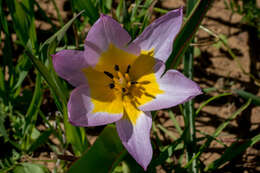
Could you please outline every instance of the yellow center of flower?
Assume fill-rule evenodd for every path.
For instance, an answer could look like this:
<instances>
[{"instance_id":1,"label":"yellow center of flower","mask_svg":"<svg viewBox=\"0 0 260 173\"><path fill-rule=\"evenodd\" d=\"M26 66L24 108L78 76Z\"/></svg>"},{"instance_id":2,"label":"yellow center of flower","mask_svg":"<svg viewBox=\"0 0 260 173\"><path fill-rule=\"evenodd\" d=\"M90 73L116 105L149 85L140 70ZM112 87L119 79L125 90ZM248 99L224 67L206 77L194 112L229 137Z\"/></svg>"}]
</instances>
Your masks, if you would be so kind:
<instances>
[{"instance_id":1,"label":"yellow center of flower","mask_svg":"<svg viewBox=\"0 0 260 173\"><path fill-rule=\"evenodd\" d=\"M139 82L131 80L129 74L131 66L132 65L128 65L127 68L124 73L121 72L119 66L117 65L114 66L115 74L116 74L115 76L111 73L107 71L104 71L104 74L108 77L112 79L112 83L109 84L109 88L115 90L116 93L117 91L117 94L121 94L122 96L123 97L127 95L129 95L133 99L135 94L132 92L130 91L134 89L134 88L137 90L145 90L141 85L150 83L148 82L150 81L144 82Z\"/></svg>"},{"instance_id":2,"label":"yellow center of flower","mask_svg":"<svg viewBox=\"0 0 260 173\"><path fill-rule=\"evenodd\" d=\"M84 68L83 71L85 74L88 82L90 93L91 101L94 105L92 112L107 112L108 114L115 114L124 113L124 118L128 118L134 125L141 112L138 107L156 98L157 95L164 92L159 88L154 72L155 59L153 57L153 50L149 51L142 51L139 56L134 55L127 52L118 48L111 44L108 49L108 50L102 53L96 66L92 68ZM114 115L107 115L112 116Z\"/></svg>"}]
</instances>

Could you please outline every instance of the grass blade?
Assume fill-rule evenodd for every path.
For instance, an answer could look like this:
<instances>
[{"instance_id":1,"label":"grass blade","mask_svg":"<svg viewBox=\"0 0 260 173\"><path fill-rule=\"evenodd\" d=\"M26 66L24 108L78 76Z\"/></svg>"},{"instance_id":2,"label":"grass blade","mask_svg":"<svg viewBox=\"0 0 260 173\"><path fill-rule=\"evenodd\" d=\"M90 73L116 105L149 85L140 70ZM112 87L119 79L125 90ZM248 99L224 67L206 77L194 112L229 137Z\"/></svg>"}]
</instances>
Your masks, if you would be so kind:
<instances>
[{"instance_id":1,"label":"grass blade","mask_svg":"<svg viewBox=\"0 0 260 173\"><path fill-rule=\"evenodd\" d=\"M204 170L206 172L215 170L226 162L231 160L240 154L244 152L247 148L252 146L256 143L260 141L260 134L257 135L246 142L242 143L244 144L239 145L239 143L235 143L230 146L219 159L216 160L207 166Z\"/></svg>"},{"instance_id":2,"label":"grass blade","mask_svg":"<svg viewBox=\"0 0 260 173\"><path fill-rule=\"evenodd\" d=\"M253 94L245 91L243 90L235 90L235 94L236 93L243 98L249 100L247 99L251 99L253 104L258 105L256 106L260 106L260 97Z\"/></svg>"},{"instance_id":3,"label":"grass blade","mask_svg":"<svg viewBox=\"0 0 260 173\"><path fill-rule=\"evenodd\" d=\"M76 19L79 16L85 11L83 10L75 16L68 22L58 31L52 36L48 39L41 45L40 50L42 50L45 45L50 45L52 42L57 41L56 45L58 45L58 44L62 39L63 38L65 33L72 24Z\"/></svg>"},{"instance_id":4,"label":"grass blade","mask_svg":"<svg viewBox=\"0 0 260 173\"><path fill-rule=\"evenodd\" d=\"M202 20L210 6L210 4L214 1L212 0L199 0L196 4L195 6L188 17L181 30L175 39L172 53L166 63L166 69L169 69L173 64L173 68L176 68L178 65L182 56L188 47L198 28L201 23Z\"/></svg>"},{"instance_id":5,"label":"grass blade","mask_svg":"<svg viewBox=\"0 0 260 173\"><path fill-rule=\"evenodd\" d=\"M196 134L195 119L194 104L193 100L187 101L189 102L184 103L184 116L185 130L183 134L184 139L184 143L186 147L187 151L187 161L191 160L195 155L196 153L197 148L196 145ZM193 48L191 47L189 47L187 52L185 53L184 60L184 73L188 78L192 79L193 77ZM197 173L198 171L197 161L198 160L194 159L191 165L188 169L189 169L189 172Z\"/></svg>"},{"instance_id":6,"label":"grass blade","mask_svg":"<svg viewBox=\"0 0 260 173\"><path fill-rule=\"evenodd\" d=\"M180 135L183 133L183 132L180 126L175 117L175 116L171 110L169 110L169 113L168 111L170 119L174 122L173 123L175 126Z\"/></svg>"},{"instance_id":7,"label":"grass blade","mask_svg":"<svg viewBox=\"0 0 260 173\"><path fill-rule=\"evenodd\" d=\"M211 143L216 137L218 137L225 127L229 124L231 120L235 119L237 115L238 115L242 112L250 105L251 101L251 99L249 99L246 103L235 112L224 122L218 127L214 133L213 135L212 133L212 138L208 138L208 140L201 146L199 150L196 154L185 166L186 168L189 167L193 160L198 158L205 150Z\"/></svg>"},{"instance_id":8,"label":"grass blade","mask_svg":"<svg viewBox=\"0 0 260 173\"><path fill-rule=\"evenodd\" d=\"M231 93L223 93L221 94L220 94L216 96L214 96L203 102L197 110L196 113L196 115L198 115L202 108L206 106L206 105L214 100L224 96L228 96L233 94Z\"/></svg>"},{"instance_id":9,"label":"grass blade","mask_svg":"<svg viewBox=\"0 0 260 173\"><path fill-rule=\"evenodd\" d=\"M124 155L125 154L125 150L117 134L115 126L109 125L102 132L97 139L92 147L78 160L72 165L68 171L68 173L85 172L101 172L111 172L114 164L121 158L122 154Z\"/></svg>"}]
</instances>

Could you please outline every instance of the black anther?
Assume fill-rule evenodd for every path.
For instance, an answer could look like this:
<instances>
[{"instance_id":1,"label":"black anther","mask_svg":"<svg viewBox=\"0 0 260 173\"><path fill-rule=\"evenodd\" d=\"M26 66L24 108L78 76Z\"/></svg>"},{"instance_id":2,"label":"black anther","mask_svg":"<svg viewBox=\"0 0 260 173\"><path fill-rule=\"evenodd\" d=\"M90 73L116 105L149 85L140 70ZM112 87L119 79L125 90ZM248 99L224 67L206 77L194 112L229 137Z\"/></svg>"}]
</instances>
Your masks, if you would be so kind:
<instances>
[{"instance_id":1,"label":"black anther","mask_svg":"<svg viewBox=\"0 0 260 173\"><path fill-rule=\"evenodd\" d=\"M126 89L124 88L122 88L122 92L126 92Z\"/></svg>"},{"instance_id":2,"label":"black anther","mask_svg":"<svg viewBox=\"0 0 260 173\"><path fill-rule=\"evenodd\" d=\"M113 83L110 83L109 86L112 90L115 86Z\"/></svg>"},{"instance_id":3,"label":"black anther","mask_svg":"<svg viewBox=\"0 0 260 173\"><path fill-rule=\"evenodd\" d=\"M139 83L136 81L131 81L131 85Z\"/></svg>"},{"instance_id":4,"label":"black anther","mask_svg":"<svg viewBox=\"0 0 260 173\"><path fill-rule=\"evenodd\" d=\"M127 67L126 73L129 73L131 66L129 64Z\"/></svg>"},{"instance_id":5,"label":"black anther","mask_svg":"<svg viewBox=\"0 0 260 173\"><path fill-rule=\"evenodd\" d=\"M115 65L114 68L116 71L119 71L119 66L117 65Z\"/></svg>"},{"instance_id":6,"label":"black anther","mask_svg":"<svg viewBox=\"0 0 260 173\"><path fill-rule=\"evenodd\" d=\"M114 78L113 74L109 73L111 72L104 71L105 74L112 79Z\"/></svg>"}]
</instances>

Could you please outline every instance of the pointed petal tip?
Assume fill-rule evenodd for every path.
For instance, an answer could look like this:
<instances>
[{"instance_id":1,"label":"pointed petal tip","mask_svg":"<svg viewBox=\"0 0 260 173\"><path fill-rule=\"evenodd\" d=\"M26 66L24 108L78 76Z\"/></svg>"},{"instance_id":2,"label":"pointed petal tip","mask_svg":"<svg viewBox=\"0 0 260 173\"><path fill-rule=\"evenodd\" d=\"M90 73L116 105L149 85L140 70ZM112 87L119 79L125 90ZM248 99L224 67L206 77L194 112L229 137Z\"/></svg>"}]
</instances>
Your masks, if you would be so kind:
<instances>
[{"instance_id":1,"label":"pointed petal tip","mask_svg":"<svg viewBox=\"0 0 260 173\"><path fill-rule=\"evenodd\" d=\"M130 120L125 119L119 120L116 124L118 134L124 146L132 157L133 157L140 166L146 171L148 166L152 159L153 152L152 147L150 140L150 130L152 125L152 121L150 112L143 112L138 119L135 125L133 125L130 121Z\"/></svg>"},{"instance_id":2,"label":"pointed petal tip","mask_svg":"<svg viewBox=\"0 0 260 173\"><path fill-rule=\"evenodd\" d=\"M145 163L139 163L144 170L145 171L147 171L147 169L149 165L150 161L148 163L144 162Z\"/></svg>"},{"instance_id":3,"label":"pointed petal tip","mask_svg":"<svg viewBox=\"0 0 260 173\"><path fill-rule=\"evenodd\" d=\"M107 15L102 13L100 15L100 19L104 19L110 16Z\"/></svg>"},{"instance_id":4,"label":"pointed petal tip","mask_svg":"<svg viewBox=\"0 0 260 173\"><path fill-rule=\"evenodd\" d=\"M172 46L175 39L175 38L179 32L182 25L183 15L183 8L178 8L169 12L155 20L147 27L145 29L133 42L138 44L141 48L143 50L150 50L154 48L155 52L154 53L154 57L163 61L164 62L166 62L172 51Z\"/></svg>"}]
</instances>

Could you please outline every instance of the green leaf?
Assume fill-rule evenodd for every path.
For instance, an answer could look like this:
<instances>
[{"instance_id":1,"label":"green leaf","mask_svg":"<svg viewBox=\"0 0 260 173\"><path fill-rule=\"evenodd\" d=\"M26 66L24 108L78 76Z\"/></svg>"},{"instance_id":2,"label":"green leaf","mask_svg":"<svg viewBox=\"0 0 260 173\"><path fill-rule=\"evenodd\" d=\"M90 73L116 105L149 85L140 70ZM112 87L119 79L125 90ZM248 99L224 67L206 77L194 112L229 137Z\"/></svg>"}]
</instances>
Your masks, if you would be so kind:
<instances>
[{"instance_id":1,"label":"green leaf","mask_svg":"<svg viewBox=\"0 0 260 173\"><path fill-rule=\"evenodd\" d=\"M29 71L32 66L31 62L28 57L24 57L27 55L23 55L21 56L20 56L18 60L18 64L15 67L15 84L12 88L12 90L14 90L20 87L21 87L22 83L26 77Z\"/></svg>"},{"instance_id":2,"label":"green leaf","mask_svg":"<svg viewBox=\"0 0 260 173\"><path fill-rule=\"evenodd\" d=\"M0 135L4 136L4 138L8 140L9 138L9 137L5 128L4 123L6 115L4 113L0 112Z\"/></svg>"},{"instance_id":3,"label":"green leaf","mask_svg":"<svg viewBox=\"0 0 260 173\"><path fill-rule=\"evenodd\" d=\"M192 159L193 156L195 156L197 149L196 142L197 144L196 137L195 115L194 108L194 102L193 100L189 100L189 101L183 104L184 112L183 116L184 118L185 128L182 136L183 136L184 143L187 151L187 156L186 160L188 161ZM193 57L194 59L193 52L194 52L193 47L189 47L185 53L183 61L184 67L184 75L190 79L192 80L193 78ZM188 172L197 173L198 171L198 163L196 159L194 159L193 162L188 169ZM193 4L191 3L187 3L192 6ZM187 10L192 10L188 8ZM187 2L191 2L190 0Z\"/></svg>"},{"instance_id":4,"label":"green leaf","mask_svg":"<svg viewBox=\"0 0 260 173\"><path fill-rule=\"evenodd\" d=\"M63 104L66 104L67 101L66 98L62 92L62 91L58 85L55 82L49 73L48 69L47 69L41 61L33 55L29 47L31 46L27 46L25 51L26 55L30 58L33 64L41 74L44 78L48 84L51 89L53 90L54 94L56 94L61 100Z\"/></svg>"},{"instance_id":5,"label":"green leaf","mask_svg":"<svg viewBox=\"0 0 260 173\"><path fill-rule=\"evenodd\" d=\"M168 112L169 116L173 123L176 129L180 135L183 133L183 132L178 122L175 117L175 115L170 109Z\"/></svg>"},{"instance_id":6,"label":"green leaf","mask_svg":"<svg viewBox=\"0 0 260 173\"><path fill-rule=\"evenodd\" d=\"M40 50L42 50L45 45L49 45L55 41L56 41L56 45L58 45L58 44L62 39L63 38L65 33L76 19L79 16L85 11L83 10L75 16L68 22L58 31L52 36L43 43L43 45L41 45Z\"/></svg>"},{"instance_id":7,"label":"green leaf","mask_svg":"<svg viewBox=\"0 0 260 173\"><path fill-rule=\"evenodd\" d=\"M21 163L17 165L12 171L12 173L47 173L49 172L47 168L42 165L38 164L26 163Z\"/></svg>"},{"instance_id":8,"label":"green leaf","mask_svg":"<svg viewBox=\"0 0 260 173\"><path fill-rule=\"evenodd\" d=\"M14 25L15 31L19 39L24 46L25 46L28 40L29 39L30 39L32 43L34 48L35 48L37 39L36 36L36 32L34 18L34 10L33 6L32 1L28 0L24 0L22 1L6 1L11 14L13 23Z\"/></svg>"},{"instance_id":9,"label":"green leaf","mask_svg":"<svg viewBox=\"0 0 260 173\"><path fill-rule=\"evenodd\" d=\"M231 121L231 120L235 119L237 115L238 115L242 112L250 105L251 101L251 99L249 99L245 104L236 111L224 122L219 126L218 127L212 135L212 137L211 138L207 138L209 139L201 146L199 150L196 154L185 166L185 168L189 167L189 166L192 162L193 160L198 158L205 150L211 143L216 137L218 137L223 130Z\"/></svg>"},{"instance_id":10,"label":"green leaf","mask_svg":"<svg viewBox=\"0 0 260 173\"><path fill-rule=\"evenodd\" d=\"M49 137L52 133L52 130L47 130L43 132L42 132L38 138L33 142L28 150L28 152L32 152L33 151L39 147L47 142Z\"/></svg>"},{"instance_id":11,"label":"green leaf","mask_svg":"<svg viewBox=\"0 0 260 173\"><path fill-rule=\"evenodd\" d=\"M87 147L89 147L90 144L89 143L86 136L85 131L83 127L77 127L70 124L68 120L67 110L65 107L66 111L64 111L64 122L66 137L68 143L71 143L73 150L76 156L80 156L86 151Z\"/></svg>"},{"instance_id":12,"label":"green leaf","mask_svg":"<svg viewBox=\"0 0 260 173\"><path fill-rule=\"evenodd\" d=\"M113 168L117 165L120 160L125 154L126 153L124 148L117 134L117 132L115 126L109 125L102 132L92 147L78 160L71 166L68 172L68 173L95 172L99 173L106 172L111 172Z\"/></svg>"},{"instance_id":13,"label":"green leaf","mask_svg":"<svg viewBox=\"0 0 260 173\"><path fill-rule=\"evenodd\" d=\"M233 144L228 148L227 149L221 156L221 157L210 164L204 169L205 172L215 170L226 162L231 160L237 156L243 153L247 148L252 146L256 143L260 141L260 134L257 135L246 142L243 142L245 143L239 145L239 143L238 142Z\"/></svg>"},{"instance_id":14,"label":"green leaf","mask_svg":"<svg viewBox=\"0 0 260 173\"><path fill-rule=\"evenodd\" d=\"M34 65L45 79L54 95L54 99L56 104L57 104L58 109L62 112L64 116L65 132L68 142L72 144L73 148L73 150L77 156L82 154L81 153L85 151L86 147L88 147L88 143L87 139L85 135L84 128L81 128L73 126L68 122L68 118L66 106L67 104L67 99L63 92L62 86L58 84L57 83L56 78L55 80L54 75L50 74L48 69L44 65L41 61L36 58L31 52L29 48L26 49L26 54L29 56L32 61Z\"/></svg>"},{"instance_id":15,"label":"green leaf","mask_svg":"<svg viewBox=\"0 0 260 173\"><path fill-rule=\"evenodd\" d=\"M208 10L210 5L213 1L214 0L201 0L196 3L196 4L192 11L185 22L181 30L175 39L172 53L166 63L166 68L169 69L173 64L173 68L176 68L178 65L182 56L188 47L196 32L203 18L206 14L207 10Z\"/></svg>"},{"instance_id":16,"label":"green leaf","mask_svg":"<svg viewBox=\"0 0 260 173\"><path fill-rule=\"evenodd\" d=\"M220 94L216 96L214 96L203 102L197 110L196 113L197 116L203 107L204 107L209 103L215 100L216 99L220 98L221 97L232 95L232 93L224 93Z\"/></svg>"},{"instance_id":17,"label":"green leaf","mask_svg":"<svg viewBox=\"0 0 260 173\"><path fill-rule=\"evenodd\" d=\"M4 72L2 68L0 66L0 97L4 98L5 96L5 81Z\"/></svg>"},{"instance_id":18,"label":"green leaf","mask_svg":"<svg viewBox=\"0 0 260 173\"><path fill-rule=\"evenodd\" d=\"M240 96L245 99L252 99L252 103L258 106L260 106L260 97L253 94L249 92L247 92L243 90L235 90L235 94L236 93Z\"/></svg>"},{"instance_id":19,"label":"green leaf","mask_svg":"<svg viewBox=\"0 0 260 173\"><path fill-rule=\"evenodd\" d=\"M168 146L163 149L163 151L161 151L157 157L153 157L152 161L151 162L149 167L148 168L148 172L149 170L149 169L157 166L161 164L165 163L165 162L168 158L172 156L175 151L180 149L184 147L183 146L182 140L183 139L179 138L176 140Z\"/></svg>"},{"instance_id":20,"label":"green leaf","mask_svg":"<svg viewBox=\"0 0 260 173\"><path fill-rule=\"evenodd\" d=\"M85 10L86 14L89 18L90 23L92 26L99 17L99 13L98 9L93 3L91 0L70 0L74 11L76 10L77 11Z\"/></svg>"}]
</instances>

